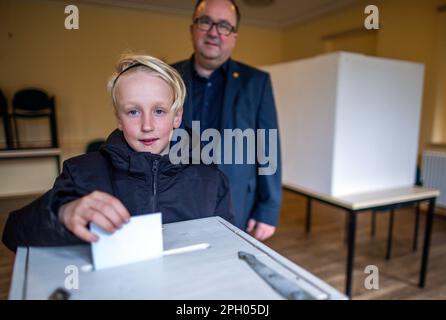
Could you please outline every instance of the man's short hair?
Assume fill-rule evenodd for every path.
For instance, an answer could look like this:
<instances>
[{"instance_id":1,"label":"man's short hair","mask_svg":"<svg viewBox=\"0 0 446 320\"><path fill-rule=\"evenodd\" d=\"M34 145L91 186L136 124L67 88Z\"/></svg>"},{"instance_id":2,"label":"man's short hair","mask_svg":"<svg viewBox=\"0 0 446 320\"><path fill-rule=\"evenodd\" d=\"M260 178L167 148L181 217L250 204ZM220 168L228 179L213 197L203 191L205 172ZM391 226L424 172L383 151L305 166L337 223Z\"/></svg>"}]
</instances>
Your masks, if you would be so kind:
<instances>
[{"instance_id":1,"label":"man's short hair","mask_svg":"<svg viewBox=\"0 0 446 320\"><path fill-rule=\"evenodd\" d=\"M241 18L241 17L240 11L237 5L235 0L227 0L231 2L235 9L236 13L236 18L237 24L235 27L236 31L238 29ZM197 0L194 8L193 15L193 19L195 16L195 14L199 5L206 0Z\"/></svg>"},{"instance_id":2,"label":"man's short hair","mask_svg":"<svg viewBox=\"0 0 446 320\"><path fill-rule=\"evenodd\" d=\"M118 61L116 67L116 71L110 79L107 86L113 102L114 107L117 108L114 91L118 80L121 75L137 71L143 71L157 76L164 80L168 84L172 91L173 99L173 103L170 109L175 112L182 109L186 94L186 88L182 78L177 71L166 63L154 57L147 55L142 55L128 54L122 56Z\"/></svg>"}]
</instances>

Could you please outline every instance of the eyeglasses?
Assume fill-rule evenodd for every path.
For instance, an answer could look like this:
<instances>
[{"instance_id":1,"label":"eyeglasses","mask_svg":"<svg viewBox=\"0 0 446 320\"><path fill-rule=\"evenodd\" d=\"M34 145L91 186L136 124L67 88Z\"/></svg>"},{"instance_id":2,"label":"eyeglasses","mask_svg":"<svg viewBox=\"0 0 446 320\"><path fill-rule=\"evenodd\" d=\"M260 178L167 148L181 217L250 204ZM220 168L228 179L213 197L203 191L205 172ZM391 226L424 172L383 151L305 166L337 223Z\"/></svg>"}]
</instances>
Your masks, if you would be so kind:
<instances>
[{"instance_id":1,"label":"eyeglasses","mask_svg":"<svg viewBox=\"0 0 446 320\"><path fill-rule=\"evenodd\" d=\"M217 23L212 21L212 20L207 17L199 17L194 20L194 22L201 31L210 31L215 24L218 34L221 35L227 36L232 33L236 33L236 28L227 22L223 21Z\"/></svg>"}]
</instances>

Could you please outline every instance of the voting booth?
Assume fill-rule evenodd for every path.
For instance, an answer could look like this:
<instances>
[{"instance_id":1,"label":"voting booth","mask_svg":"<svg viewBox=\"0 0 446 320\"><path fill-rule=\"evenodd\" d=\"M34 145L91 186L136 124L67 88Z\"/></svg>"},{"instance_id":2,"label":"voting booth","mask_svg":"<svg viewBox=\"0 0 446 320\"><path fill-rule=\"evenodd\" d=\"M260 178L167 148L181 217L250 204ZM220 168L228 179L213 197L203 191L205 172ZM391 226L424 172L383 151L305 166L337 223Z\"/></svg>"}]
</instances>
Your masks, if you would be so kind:
<instances>
[{"instance_id":1,"label":"voting booth","mask_svg":"<svg viewBox=\"0 0 446 320\"><path fill-rule=\"evenodd\" d=\"M301 60L268 66L261 68L271 74L273 87L278 113L282 147L283 182L285 186L306 189L333 196L340 196L410 185L415 183L419 127L422 96L424 65L416 63L380 58L343 52L338 52Z\"/></svg>"}]
</instances>

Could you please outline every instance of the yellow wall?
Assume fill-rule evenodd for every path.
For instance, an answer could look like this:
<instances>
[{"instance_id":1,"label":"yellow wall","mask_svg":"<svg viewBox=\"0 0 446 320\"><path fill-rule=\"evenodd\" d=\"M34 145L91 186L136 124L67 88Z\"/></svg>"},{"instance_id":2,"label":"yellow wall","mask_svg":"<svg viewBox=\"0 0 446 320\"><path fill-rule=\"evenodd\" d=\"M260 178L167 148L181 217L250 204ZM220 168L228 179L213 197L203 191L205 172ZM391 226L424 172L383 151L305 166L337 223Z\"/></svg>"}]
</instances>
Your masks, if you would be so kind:
<instances>
[{"instance_id":1,"label":"yellow wall","mask_svg":"<svg viewBox=\"0 0 446 320\"><path fill-rule=\"evenodd\" d=\"M434 116L433 135L432 142L446 144L446 11L440 13L440 19L436 28L438 29L435 56L436 69L435 88Z\"/></svg>"},{"instance_id":2,"label":"yellow wall","mask_svg":"<svg viewBox=\"0 0 446 320\"><path fill-rule=\"evenodd\" d=\"M325 44L322 38L337 33L362 27L364 18L364 5L359 5L329 14L310 22L289 27L284 29L284 39L283 60L286 61L305 58L324 53Z\"/></svg>"},{"instance_id":3,"label":"yellow wall","mask_svg":"<svg viewBox=\"0 0 446 320\"><path fill-rule=\"evenodd\" d=\"M145 10L129 9L78 3L71 1L66 3L58 1L2 0L0 4L1 49L0 54L0 87L10 99L15 91L26 86L37 86L45 89L56 96L60 140L65 157L82 151L89 140L98 137L105 137L115 126L115 121L106 91L106 81L113 71L114 64L118 56L125 51L145 52L161 58L170 63L190 57L192 50L189 29L191 19L187 17L149 12ZM271 64L282 60L282 35L281 30L247 26L242 25L239 36L239 44L234 53L234 58L256 65ZM65 15L64 10L66 4L77 4L80 15L80 30L65 30L64 25Z\"/></svg>"},{"instance_id":4,"label":"yellow wall","mask_svg":"<svg viewBox=\"0 0 446 320\"><path fill-rule=\"evenodd\" d=\"M15 91L27 86L43 87L56 96L60 140L63 151L63 158L82 152L89 140L99 137L105 137L115 126L115 121L106 90L106 84L118 56L125 51L145 52L161 58L170 63L189 57L192 52L189 30L190 17L158 13L142 10L103 6L82 3L42 0L0 0L0 87L10 100ZM337 34L347 30L360 30L365 17L364 10L369 1L321 17L309 22L282 29L254 27L242 24L233 58L258 66L309 57L342 47L379 56L425 63L425 81L420 136L420 153L428 142L446 141L446 78L446 65L444 55L446 48L446 22L444 13L440 14L435 9L446 0L378 0L373 3L380 9L381 29L372 36L354 32L350 38L337 38ZM80 11L80 30L65 30L64 25L65 16L64 9L66 4L76 4ZM40 128L46 128L43 121Z\"/></svg>"},{"instance_id":5,"label":"yellow wall","mask_svg":"<svg viewBox=\"0 0 446 320\"><path fill-rule=\"evenodd\" d=\"M425 75L424 92L419 144L419 151L433 139L433 129L434 119L439 113L441 108L435 108L435 98L438 94L438 88L436 79L438 75L440 58L436 57L438 41L445 43L446 39L437 40L440 20L440 15L436 9L445 0L391 0L379 1L373 2L379 9L381 28L377 33L376 48L375 52L377 56L425 63ZM365 16L364 9L368 1L360 4L320 18L308 23L286 28L284 34L283 60L286 61L304 58L324 53L326 49L323 37L348 30L362 28Z\"/></svg>"}]
</instances>

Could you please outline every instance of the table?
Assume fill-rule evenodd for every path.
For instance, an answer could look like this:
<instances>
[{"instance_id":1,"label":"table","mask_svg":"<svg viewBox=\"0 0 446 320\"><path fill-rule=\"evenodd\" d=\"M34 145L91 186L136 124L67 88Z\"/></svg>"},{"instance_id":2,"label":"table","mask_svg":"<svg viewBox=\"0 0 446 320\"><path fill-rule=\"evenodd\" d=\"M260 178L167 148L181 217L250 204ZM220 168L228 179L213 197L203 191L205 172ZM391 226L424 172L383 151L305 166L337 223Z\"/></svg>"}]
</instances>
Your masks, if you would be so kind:
<instances>
[{"instance_id":1,"label":"table","mask_svg":"<svg viewBox=\"0 0 446 320\"><path fill-rule=\"evenodd\" d=\"M70 299L210 299L283 299L250 268L246 262L238 258L238 251L242 250L255 255L257 259L297 284L316 299L346 299L347 297L326 283L219 217L206 218L163 225L164 250L205 242L210 244L210 248L204 250L168 256L125 266L95 271L83 271L91 262L90 245L63 247L31 248L19 247L16 256L9 299L46 299L58 287L64 287L67 275L65 271L67 267L79 270L79 288L70 290Z\"/></svg>"},{"instance_id":2,"label":"table","mask_svg":"<svg viewBox=\"0 0 446 320\"><path fill-rule=\"evenodd\" d=\"M20 149L4 150L0 151L0 160L20 159L29 158L55 158L57 166L58 174L61 172L61 165L60 158L61 152L60 148L29 148L27 149Z\"/></svg>"},{"instance_id":3,"label":"table","mask_svg":"<svg viewBox=\"0 0 446 320\"><path fill-rule=\"evenodd\" d=\"M393 224L393 211L398 208L415 205L418 208L420 202L426 201L429 202L426 220L423 250L419 280L419 287L424 287L426 278L429 251L432 229L435 202L439 194L438 190L431 189L413 186L406 186L398 188L388 189L373 192L361 193L337 197L319 193L299 186L293 186L287 185L288 189L301 195L307 197L306 230L309 232L311 221L311 203L313 199L346 210L348 214L347 233L347 245L348 247L347 256L346 279L345 292L347 296L351 297L355 248L355 241L357 214L363 212L371 210L374 211L387 209L391 211L390 232L388 241L391 241L391 232ZM387 257L390 256L390 242L388 242L388 250Z\"/></svg>"},{"instance_id":4,"label":"table","mask_svg":"<svg viewBox=\"0 0 446 320\"><path fill-rule=\"evenodd\" d=\"M12 133L11 128L10 117L9 113L5 110L6 111L2 114L0 114L0 115L3 119L3 124L5 139L6 145L6 149L10 149L13 148L13 144Z\"/></svg>"}]
</instances>

